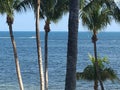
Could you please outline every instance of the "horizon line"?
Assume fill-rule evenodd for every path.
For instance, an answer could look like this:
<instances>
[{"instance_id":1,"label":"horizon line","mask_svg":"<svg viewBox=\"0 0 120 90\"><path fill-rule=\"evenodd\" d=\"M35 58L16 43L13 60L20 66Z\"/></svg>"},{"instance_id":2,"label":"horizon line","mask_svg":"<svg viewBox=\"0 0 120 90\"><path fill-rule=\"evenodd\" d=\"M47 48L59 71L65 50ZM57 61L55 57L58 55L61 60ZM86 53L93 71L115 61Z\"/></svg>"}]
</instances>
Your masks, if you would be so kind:
<instances>
[{"instance_id":1,"label":"horizon line","mask_svg":"<svg viewBox=\"0 0 120 90\"><path fill-rule=\"evenodd\" d=\"M17 31L12 31L15 32L37 32L32 30L28 30L22 31L24 30L19 30ZM120 32L120 31L100 31L97 33L104 32ZM60 31L49 31L52 32L69 32L67 31L62 31L58 30ZM80 32L92 32L88 30L89 31L77 31ZM3 31L0 31L1 32L9 32L9 30L7 31L5 30L6 31L1 30ZM46 32L44 31L39 31L42 32Z\"/></svg>"}]
</instances>

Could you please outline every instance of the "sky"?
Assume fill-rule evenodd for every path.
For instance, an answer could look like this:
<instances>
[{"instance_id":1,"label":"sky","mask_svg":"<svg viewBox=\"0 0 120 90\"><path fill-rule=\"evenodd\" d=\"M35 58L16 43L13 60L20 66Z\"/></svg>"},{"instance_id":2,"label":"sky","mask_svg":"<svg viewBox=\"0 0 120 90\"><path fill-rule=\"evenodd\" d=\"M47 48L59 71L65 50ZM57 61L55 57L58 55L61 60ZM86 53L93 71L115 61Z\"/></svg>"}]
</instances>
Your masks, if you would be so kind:
<instances>
[{"instance_id":1,"label":"sky","mask_svg":"<svg viewBox=\"0 0 120 90\"><path fill-rule=\"evenodd\" d=\"M26 11L28 12L19 13L15 13L14 17L13 30L14 31L35 31L35 20L34 13L31 11ZM67 14L63 16L62 19L60 19L58 23L55 24L51 22L50 27L52 32L53 31L68 31L68 17L69 15ZM109 24L103 31L106 31L115 32L113 31L117 32L119 31L120 33L120 23L116 23L115 21L112 21L110 26ZM8 26L6 22L6 15L0 15L0 31L8 31ZM82 25L80 19L79 21L79 31L88 31L88 29ZM44 26L45 22L44 20L40 20L40 31L44 31ZM116 0L116 1L120 1L120 0Z\"/></svg>"}]
</instances>

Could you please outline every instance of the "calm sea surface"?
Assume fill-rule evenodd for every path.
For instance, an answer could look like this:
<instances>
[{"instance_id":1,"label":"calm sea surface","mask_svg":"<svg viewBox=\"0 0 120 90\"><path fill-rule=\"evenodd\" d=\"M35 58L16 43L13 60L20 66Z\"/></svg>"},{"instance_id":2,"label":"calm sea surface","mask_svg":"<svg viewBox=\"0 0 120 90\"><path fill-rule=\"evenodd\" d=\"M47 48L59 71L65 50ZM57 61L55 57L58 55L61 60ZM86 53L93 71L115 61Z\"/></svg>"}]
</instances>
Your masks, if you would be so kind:
<instances>
[{"instance_id":1,"label":"calm sea surface","mask_svg":"<svg viewBox=\"0 0 120 90\"><path fill-rule=\"evenodd\" d=\"M36 32L14 32L17 48L19 58L21 69L25 90L39 90L39 76L37 60L35 33ZM67 32L50 32L49 34L49 38L48 45L49 43L49 48L48 52L49 52L48 56L49 62L48 68L49 72L49 90L64 90L65 78L66 62L67 42ZM14 60L12 47L10 39L9 34L8 32L0 32L0 90L19 90L18 85L17 76L16 78L15 64ZM99 56L104 57L102 56L107 56L110 62L109 66L111 66L116 72L119 78L120 78L120 32L103 32L105 33L100 33L98 34L98 38L97 47ZM79 32L78 47L78 54L77 71L82 71L87 65L91 64L91 63L88 57L88 53L93 54L93 45L91 42L91 33L85 32ZM82 80L78 80L80 81L77 81L77 90L93 90L93 82L86 81ZM112 82L108 80L109 81L104 82L105 90L120 90L120 82L116 82L112 83ZM42 51L42 55L44 55L44 32L41 32L41 39Z\"/></svg>"}]
</instances>

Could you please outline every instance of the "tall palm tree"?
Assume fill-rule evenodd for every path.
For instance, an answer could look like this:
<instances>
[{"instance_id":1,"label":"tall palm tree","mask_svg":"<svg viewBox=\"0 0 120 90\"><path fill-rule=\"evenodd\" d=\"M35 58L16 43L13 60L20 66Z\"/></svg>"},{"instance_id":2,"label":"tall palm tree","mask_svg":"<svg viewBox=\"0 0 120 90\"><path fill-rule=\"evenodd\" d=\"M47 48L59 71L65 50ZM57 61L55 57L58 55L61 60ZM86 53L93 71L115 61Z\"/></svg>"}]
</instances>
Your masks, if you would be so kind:
<instances>
[{"instance_id":1,"label":"tall palm tree","mask_svg":"<svg viewBox=\"0 0 120 90\"><path fill-rule=\"evenodd\" d=\"M41 0L40 7L41 5L40 10L40 18L45 19L45 24L44 28L45 32L45 66L44 64L45 68L45 75L44 73L45 81L45 89L47 90L48 88L48 33L50 30L50 22L54 22L55 23L62 17L63 13L63 11L66 12L67 6L66 4L68 4L68 1L66 0ZM36 0L24 0L24 4L27 5L25 4L29 5L30 4L36 14L37 9L36 11L37 8L36 5Z\"/></svg>"},{"instance_id":2,"label":"tall palm tree","mask_svg":"<svg viewBox=\"0 0 120 90\"><path fill-rule=\"evenodd\" d=\"M107 59L108 58L103 57L105 58L100 58L99 56L98 61L98 65L101 77L101 80L104 81L109 80L114 81L115 80L119 80L119 79L116 74L114 70L110 67L106 67L105 65L107 65L109 63ZM77 72L77 76L76 74L78 80L81 79L88 80L89 81L93 81L94 79L94 87L96 83L96 78L94 76L95 72L94 68L95 58L94 57L90 55L90 59L92 63L93 64L89 65L86 67L85 68L83 71L84 72ZM93 89L96 90L96 88Z\"/></svg>"},{"instance_id":3,"label":"tall palm tree","mask_svg":"<svg viewBox=\"0 0 120 90\"><path fill-rule=\"evenodd\" d=\"M96 83L95 87L96 89L94 90L98 90L97 89L98 84L97 77L99 77L100 85L101 85L101 89L104 90L104 88L101 80L101 76L99 74L99 70L97 58L97 49L96 42L98 39L97 40L97 35L98 31L102 29L106 26L108 25L106 24L110 24L110 18L111 18L109 14L110 14L110 10L104 6L105 7L100 7L102 6L97 3L92 2L91 7L89 10L86 10L86 9L82 11L81 16L83 25L87 26L89 30L91 30L93 33L93 35L91 39L92 39L92 42L94 46L94 50L95 64L94 62L95 68L95 75L94 75L96 78Z\"/></svg>"},{"instance_id":4,"label":"tall palm tree","mask_svg":"<svg viewBox=\"0 0 120 90\"><path fill-rule=\"evenodd\" d=\"M42 58L41 45L40 40L40 36L39 23L39 19L41 15L40 11L41 9L41 0L24 0L23 4L24 6L28 6L32 8L34 12L36 19L35 26L36 24L36 39L37 47L38 61L39 70L40 78L40 90L44 90L44 74L43 69Z\"/></svg>"},{"instance_id":5,"label":"tall palm tree","mask_svg":"<svg viewBox=\"0 0 120 90\"><path fill-rule=\"evenodd\" d=\"M10 35L12 44L13 46L14 58L15 58L16 70L17 74L20 87L20 90L24 90L22 79L21 72L20 71L20 67L18 58L16 44L14 38L12 29L12 25L14 20L13 17L12 17L8 15L7 16L7 21L9 28Z\"/></svg>"},{"instance_id":6,"label":"tall palm tree","mask_svg":"<svg viewBox=\"0 0 120 90\"><path fill-rule=\"evenodd\" d=\"M38 62L39 69L40 79L40 90L44 90L44 75L43 70L42 57L41 47L40 38L39 22L39 20L40 16L41 16L39 12L40 12L40 7L41 9L40 4L41 6L41 0L23 0L22 6L23 4L24 8L29 7L31 7L33 9L35 16L36 20L35 24L36 28L36 38L37 48Z\"/></svg>"},{"instance_id":7,"label":"tall palm tree","mask_svg":"<svg viewBox=\"0 0 120 90\"><path fill-rule=\"evenodd\" d=\"M51 1L45 0L40 1L42 2L41 5L41 10L40 14L41 12L41 16L43 19L47 19L45 21L44 31L45 29L45 39L44 54L44 58L45 62L44 67L45 65L44 71L45 69L44 73L45 71L44 75L45 79L45 90L48 90L48 34L50 31L50 23L53 22L55 23L58 22L59 18L60 20L61 18L65 12L67 12L68 7L67 9L68 4L67 6L68 1L66 0L55 0L57 1L53 0L49 0Z\"/></svg>"},{"instance_id":8,"label":"tall palm tree","mask_svg":"<svg viewBox=\"0 0 120 90\"><path fill-rule=\"evenodd\" d=\"M24 86L23 85L21 73L20 68L18 57L16 45L13 33L12 25L14 21L14 11L20 11L24 8L20 5L22 3L18 0L3 0L5 1L1 0L0 0L1 4L0 2L0 7L3 7L1 8L3 13L7 14L7 23L9 27L9 30L12 44L13 48L14 56L15 60L16 70L17 75L20 88L20 90L24 90Z\"/></svg>"},{"instance_id":9,"label":"tall palm tree","mask_svg":"<svg viewBox=\"0 0 120 90\"><path fill-rule=\"evenodd\" d=\"M35 4L36 6L36 40L37 46L38 60L39 67L40 79L41 83L40 84L41 88L40 86L40 90L44 90L44 75L43 70L42 57L41 47L40 40L40 36L39 25L39 21L40 13L39 15L40 9L40 0L37 0L37 3Z\"/></svg>"},{"instance_id":10,"label":"tall palm tree","mask_svg":"<svg viewBox=\"0 0 120 90\"><path fill-rule=\"evenodd\" d=\"M67 47L68 45L67 50L67 60L66 73L65 88L65 90L75 90L76 88L76 70L77 54L77 48L78 32L78 23L79 7L79 0L69 0L69 17L68 32L68 43Z\"/></svg>"}]
</instances>

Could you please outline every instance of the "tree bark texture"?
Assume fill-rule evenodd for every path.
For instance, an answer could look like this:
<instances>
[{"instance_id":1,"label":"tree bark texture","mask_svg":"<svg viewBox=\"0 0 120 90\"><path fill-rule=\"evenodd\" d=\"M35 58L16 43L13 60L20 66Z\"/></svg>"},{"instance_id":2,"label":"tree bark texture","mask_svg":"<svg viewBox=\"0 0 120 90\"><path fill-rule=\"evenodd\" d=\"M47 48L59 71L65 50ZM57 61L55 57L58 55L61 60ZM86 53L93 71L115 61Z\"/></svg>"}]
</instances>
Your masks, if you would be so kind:
<instances>
[{"instance_id":1,"label":"tree bark texture","mask_svg":"<svg viewBox=\"0 0 120 90\"><path fill-rule=\"evenodd\" d=\"M70 3L69 8L69 20L68 29L69 27L68 34L68 38L67 53L67 59L66 74L65 89L66 90L75 90L76 88L76 71L77 55L77 49L78 33L78 18L79 12L78 14L79 10L79 1L77 0L69 0Z\"/></svg>"}]
</instances>

